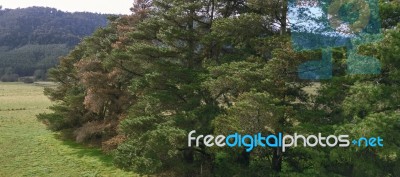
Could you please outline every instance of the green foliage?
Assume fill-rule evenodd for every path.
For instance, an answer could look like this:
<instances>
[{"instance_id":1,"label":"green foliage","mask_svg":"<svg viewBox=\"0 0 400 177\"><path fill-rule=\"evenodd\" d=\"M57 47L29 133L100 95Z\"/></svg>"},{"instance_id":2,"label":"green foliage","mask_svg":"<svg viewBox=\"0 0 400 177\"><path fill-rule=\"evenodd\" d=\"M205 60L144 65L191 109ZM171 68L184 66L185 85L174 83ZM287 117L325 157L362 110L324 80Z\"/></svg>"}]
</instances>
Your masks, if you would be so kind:
<instances>
[{"instance_id":1,"label":"green foliage","mask_svg":"<svg viewBox=\"0 0 400 177\"><path fill-rule=\"evenodd\" d=\"M89 13L73 13L63 12L54 8L34 7L28 7L30 8L13 9L5 9L1 10L0 21L3 27L0 37L0 46L8 46L11 48L21 47L27 44L36 44L40 45L51 44L68 44L70 47L78 44L81 38L92 34L96 28L106 25L107 20L105 15Z\"/></svg>"},{"instance_id":2,"label":"green foliage","mask_svg":"<svg viewBox=\"0 0 400 177\"><path fill-rule=\"evenodd\" d=\"M160 170L171 168L176 168L176 166L179 166L180 161L178 149L181 143L185 139L186 133L174 127L167 125L159 125L161 126L152 131L147 131L146 133L139 136L141 138L132 138L118 147L115 156L115 162L120 166L141 173L151 173L160 172Z\"/></svg>"},{"instance_id":3,"label":"green foliage","mask_svg":"<svg viewBox=\"0 0 400 177\"><path fill-rule=\"evenodd\" d=\"M29 76L33 75L36 70L40 69L45 70L54 66L58 63L58 57L65 55L71 50L65 45L61 44L36 45L28 44L20 48L13 49L8 51L1 52L0 59L1 63L0 65L0 69L7 68L13 68L13 73L17 74L20 76Z\"/></svg>"},{"instance_id":4,"label":"green foliage","mask_svg":"<svg viewBox=\"0 0 400 177\"><path fill-rule=\"evenodd\" d=\"M400 4L398 1L394 0L380 0L380 14L382 21L383 27L386 28L392 28L396 26L397 26L400 21L400 17L396 14L400 13Z\"/></svg>"},{"instance_id":5,"label":"green foliage","mask_svg":"<svg viewBox=\"0 0 400 177\"><path fill-rule=\"evenodd\" d=\"M110 25L96 32L77 46L68 56L62 59L59 66L50 72L50 78L60 84L56 88L48 89L45 93L52 99L58 101L57 106L52 107L53 113L38 116L57 129L83 130L91 121L105 125L100 130L110 129L107 135L100 133L100 141L104 142L120 136L124 139L119 142L113 152L115 163L122 168L146 174L162 174L173 176L363 176L394 176L399 163L397 156L398 142L391 137L398 133L399 94L398 89L399 27L387 30L383 41L361 46L356 51L364 55L372 55L382 61L383 71L382 75L345 75L346 65L346 48L333 48L334 78L326 81L309 82L298 79L298 66L305 61L321 57L322 50L298 52L293 49L286 23L287 1L227 1L223 0L197 1L163 0L149 1L138 1L133 9L136 13L130 16L109 18ZM247 153L243 148L187 147L187 133L195 129L197 134L261 133L266 134L282 132L286 134L348 134L352 137L369 136L381 136L390 141L385 149L355 148L313 148L295 147L283 152L281 148L257 148ZM394 22L384 21L389 27Z\"/></svg>"},{"instance_id":6,"label":"green foliage","mask_svg":"<svg viewBox=\"0 0 400 177\"><path fill-rule=\"evenodd\" d=\"M17 74L4 74L0 79L2 82L14 82L18 81L18 79L19 75Z\"/></svg>"},{"instance_id":7,"label":"green foliage","mask_svg":"<svg viewBox=\"0 0 400 177\"><path fill-rule=\"evenodd\" d=\"M1 26L0 41L0 77L4 76L3 81L13 81L15 76L8 75L3 72L8 68L13 68L13 74L18 74L20 77L36 75L36 79L42 80L46 79L43 72L59 63L59 57L67 55L72 48L80 42L82 38L92 34L98 28L106 25L106 15L87 13L69 13L60 11L52 8L34 7L19 9L0 9L0 22ZM42 74L38 77L36 70L42 70Z\"/></svg>"}]
</instances>

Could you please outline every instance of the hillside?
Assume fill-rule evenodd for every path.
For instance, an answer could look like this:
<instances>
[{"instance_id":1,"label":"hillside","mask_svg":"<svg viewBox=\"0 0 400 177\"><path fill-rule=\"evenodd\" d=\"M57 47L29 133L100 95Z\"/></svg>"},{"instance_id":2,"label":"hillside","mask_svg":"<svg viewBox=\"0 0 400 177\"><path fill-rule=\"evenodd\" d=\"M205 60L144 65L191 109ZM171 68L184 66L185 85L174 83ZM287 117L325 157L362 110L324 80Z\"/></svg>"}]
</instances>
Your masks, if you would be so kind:
<instances>
[{"instance_id":1,"label":"hillside","mask_svg":"<svg viewBox=\"0 0 400 177\"><path fill-rule=\"evenodd\" d=\"M107 23L107 15L83 12L75 13L64 12L53 8L37 7L28 7L30 8L12 9L0 9L0 77L2 81L13 81L19 77L35 75L39 79L44 79L47 69L56 65L59 57L67 54L84 37L92 34L98 27L104 27Z\"/></svg>"}]
</instances>

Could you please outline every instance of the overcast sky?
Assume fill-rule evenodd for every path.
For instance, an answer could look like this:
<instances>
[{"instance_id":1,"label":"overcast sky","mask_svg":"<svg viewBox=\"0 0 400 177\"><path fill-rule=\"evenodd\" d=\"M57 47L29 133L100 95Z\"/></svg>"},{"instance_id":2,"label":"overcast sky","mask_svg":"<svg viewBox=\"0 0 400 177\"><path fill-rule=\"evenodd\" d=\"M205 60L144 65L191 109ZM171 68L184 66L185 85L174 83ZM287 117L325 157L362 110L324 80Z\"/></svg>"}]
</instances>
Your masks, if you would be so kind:
<instances>
[{"instance_id":1,"label":"overcast sky","mask_svg":"<svg viewBox=\"0 0 400 177\"><path fill-rule=\"evenodd\" d=\"M120 14L130 14L129 8L133 5L133 0L0 0L0 4L3 8L7 8L14 9L19 7L22 8L33 6L37 6L52 7L63 11L74 12L84 12L82 11L91 12L103 13Z\"/></svg>"}]
</instances>

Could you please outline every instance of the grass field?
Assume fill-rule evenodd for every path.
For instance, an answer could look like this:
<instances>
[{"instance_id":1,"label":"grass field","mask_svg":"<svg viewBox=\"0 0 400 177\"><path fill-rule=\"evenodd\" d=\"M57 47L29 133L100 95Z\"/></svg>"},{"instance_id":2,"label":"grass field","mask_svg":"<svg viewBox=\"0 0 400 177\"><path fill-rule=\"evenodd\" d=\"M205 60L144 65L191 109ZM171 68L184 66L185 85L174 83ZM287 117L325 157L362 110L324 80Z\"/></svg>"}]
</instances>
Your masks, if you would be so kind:
<instances>
[{"instance_id":1,"label":"grass field","mask_svg":"<svg viewBox=\"0 0 400 177\"><path fill-rule=\"evenodd\" d=\"M73 177L78 176L136 176L135 174L123 171L113 166L110 157L103 155L98 149L92 149L78 145L73 142L68 142L57 139L58 135L46 129L46 127L36 119L35 115L49 111L47 108L52 104L43 94L43 87L36 85L30 85L19 83L0 83L0 177L19 176L69 176Z\"/></svg>"}]
</instances>

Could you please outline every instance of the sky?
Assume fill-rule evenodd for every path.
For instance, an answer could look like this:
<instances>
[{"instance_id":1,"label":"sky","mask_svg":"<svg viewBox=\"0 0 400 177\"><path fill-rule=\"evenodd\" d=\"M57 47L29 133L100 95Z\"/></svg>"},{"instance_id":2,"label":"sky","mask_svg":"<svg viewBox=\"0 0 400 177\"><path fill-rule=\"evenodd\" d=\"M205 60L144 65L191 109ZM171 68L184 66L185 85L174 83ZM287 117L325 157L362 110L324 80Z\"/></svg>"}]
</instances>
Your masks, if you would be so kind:
<instances>
[{"instance_id":1,"label":"sky","mask_svg":"<svg viewBox=\"0 0 400 177\"><path fill-rule=\"evenodd\" d=\"M88 12L92 12L112 14L129 14L131 13L129 9L132 5L134 0L0 0L0 5L3 9L7 8L11 9L28 7L35 6L51 7L59 10L71 12L81 12L85 11Z\"/></svg>"}]
</instances>

